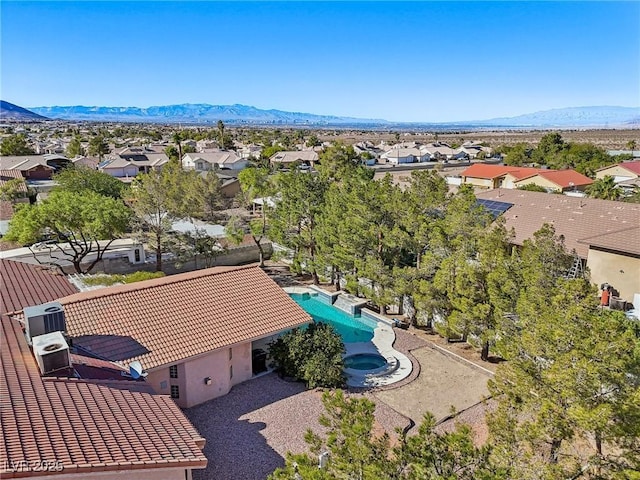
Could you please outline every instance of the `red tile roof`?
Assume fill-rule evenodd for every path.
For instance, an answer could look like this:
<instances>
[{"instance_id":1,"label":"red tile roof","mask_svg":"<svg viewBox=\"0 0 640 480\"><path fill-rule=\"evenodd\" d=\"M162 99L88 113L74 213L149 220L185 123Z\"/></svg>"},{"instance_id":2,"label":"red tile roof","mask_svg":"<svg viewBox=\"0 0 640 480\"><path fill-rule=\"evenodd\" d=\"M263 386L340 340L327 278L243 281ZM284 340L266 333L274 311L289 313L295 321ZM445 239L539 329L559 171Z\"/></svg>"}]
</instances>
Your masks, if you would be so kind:
<instances>
[{"instance_id":1,"label":"red tile roof","mask_svg":"<svg viewBox=\"0 0 640 480\"><path fill-rule=\"evenodd\" d=\"M169 397L151 394L148 387L141 383L105 381L99 382L51 378L42 378L18 322L4 315L0 319L0 348L2 363L0 378L0 476L6 478L42 476L43 472L27 471L48 462L62 470L48 473L87 475L94 472L168 468L205 468L207 461L201 450L204 440Z\"/></svg>"},{"instance_id":2,"label":"red tile roof","mask_svg":"<svg viewBox=\"0 0 640 480\"><path fill-rule=\"evenodd\" d=\"M588 245L579 241L584 239L633 227L640 225L640 204L575 197L546 193L507 189L498 189L476 193L477 198L514 204L503 215L508 230L514 229L515 235L513 243L520 245L527 239L533 238L533 233L540 229L545 222L554 226L557 235L563 235L565 239L565 246L570 253L573 249L581 258L587 258ZM631 244L625 248L632 251L638 248ZM640 239L636 238L636 245Z\"/></svg>"},{"instance_id":3,"label":"red tile roof","mask_svg":"<svg viewBox=\"0 0 640 480\"><path fill-rule=\"evenodd\" d=\"M0 170L0 186L2 186L7 182L11 180L16 179L25 180L20 170ZM21 192L26 194L28 192L27 187L24 181L18 185L17 191Z\"/></svg>"},{"instance_id":4,"label":"red tile roof","mask_svg":"<svg viewBox=\"0 0 640 480\"><path fill-rule=\"evenodd\" d=\"M238 343L266 336L310 322L312 318L257 266L218 267L129 284L75 294L58 300L64 305L67 330L78 344L90 348L102 357L116 360L109 355L117 355L119 360L125 361L139 360L147 370Z\"/></svg>"},{"instance_id":5,"label":"red tile roof","mask_svg":"<svg viewBox=\"0 0 640 480\"><path fill-rule=\"evenodd\" d=\"M599 169L596 171L600 171L608 169L612 167L618 166L626 169L631 172L635 173L636 175L640 175L640 161L631 161L627 162L623 162L616 164L606 166Z\"/></svg>"},{"instance_id":6,"label":"red tile roof","mask_svg":"<svg viewBox=\"0 0 640 480\"><path fill-rule=\"evenodd\" d=\"M593 183L592 179L573 170L567 169L569 170L541 170L537 175L557 185L562 188L569 188L573 186L580 186L589 185Z\"/></svg>"},{"instance_id":7,"label":"red tile roof","mask_svg":"<svg viewBox=\"0 0 640 480\"><path fill-rule=\"evenodd\" d=\"M464 177L468 177L488 179L493 179L508 174L510 174L517 179L527 178L540 172L542 169L526 167L518 167L498 165L494 165L477 163L470 166L460 174Z\"/></svg>"},{"instance_id":8,"label":"red tile roof","mask_svg":"<svg viewBox=\"0 0 640 480\"><path fill-rule=\"evenodd\" d=\"M5 313L19 311L28 306L33 306L52 301L62 297L70 295L78 291L76 287L68 281L66 277L51 270L38 266L22 262L0 259L0 313Z\"/></svg>"}]
</instances>

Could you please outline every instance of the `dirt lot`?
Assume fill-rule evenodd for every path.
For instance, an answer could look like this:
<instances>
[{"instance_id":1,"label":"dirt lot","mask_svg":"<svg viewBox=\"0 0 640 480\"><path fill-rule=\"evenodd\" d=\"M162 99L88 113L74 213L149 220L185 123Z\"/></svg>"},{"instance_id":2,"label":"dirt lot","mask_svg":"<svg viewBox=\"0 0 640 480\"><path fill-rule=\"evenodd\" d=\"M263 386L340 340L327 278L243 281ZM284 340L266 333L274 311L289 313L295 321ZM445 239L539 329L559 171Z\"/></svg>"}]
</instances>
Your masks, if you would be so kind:
<instances>
[{"instance_id":1,"label":"dirt lot","mask_svg":"<svg viewBox=\"0 0 640 480\"><path fill-rule=\"evenodd\" d=\"M495 147L499 145L510 145L522 142L526 143L537 144L541 137L549 132L542 130L520 131L510 130L512 131L463 131L452 133L438 133L437 140L449 143L461 143L468 140L485 142L490 146ZM623 149L628 141L635 140L640 144L640 129L597 129L595 130L558 130L564 140L579 143L592 143L606 149ZM389 132L340 131L341 132L318 132L318 138L323 141L332 141L339 139L349 144L356 143L367 140L377 144L383 140L391 144L395 143L395 132ZM402 132L399 139L405 142L417 141L426 143L435 141L436 137L431 133L419 133Z\"/></svg>"},{"instance_id":2,"label":"dirt lot","mask_svg":"<svg viewBox=\"0 0 640 480\"><path fill-rule=\"evenodd\" d=\"M479 402L489 394L487 387L488 376L429 347L411 351L412 355L420 362L421 368L420 375L412 382L396 389L374 393L374 397L387 404L397 411L419 423L424 415L428 411L434 415L437 421L450 415L452 407L457 411L466 409Z\"/></svg>"}]
</instances>

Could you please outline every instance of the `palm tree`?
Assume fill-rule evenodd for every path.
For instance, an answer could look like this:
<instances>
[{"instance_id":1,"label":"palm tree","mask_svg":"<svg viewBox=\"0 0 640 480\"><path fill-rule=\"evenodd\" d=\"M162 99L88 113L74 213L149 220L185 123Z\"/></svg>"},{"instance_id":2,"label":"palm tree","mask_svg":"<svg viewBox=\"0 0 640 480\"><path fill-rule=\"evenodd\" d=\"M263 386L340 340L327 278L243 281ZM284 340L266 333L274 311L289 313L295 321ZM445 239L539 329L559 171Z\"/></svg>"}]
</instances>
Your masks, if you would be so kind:
<instances>
[{"instance_id":1,"label":"palm tree","mask_svg":"<svg viewBox=\"0 0 640 480\"><path fill-rule=\"evenodd\" d=\"M612 176L607 175L604 178L595 180L592 184L587 187L586 192L591 198L595 198L607 200L617 200L621 198L622 194L622 190L615 182Z\"/></svg>"},{"instance_id":2,"label":"palm tree","mask_svg":"<svg viewBox=\"0 0 640 480\"><path fill-rule=\"evenodd\" d=\"M172 136L172 140L176 145L178 151L179 157L179 161L182 162L182 150L180 133L178 132L174 132Z\"/></svg>"},{"instance_id":3,"label":"palm tree","mask_svg":"<svg viewBox=\"0 0 640 480\"><path fill-rule=\"evenodd\" d=\"M218 127L220 137L219 144L221 149L225 149L224 136L224 128L225 128L224 124L222 120L218 120L217 125L217 129Z\"/></svg>"}]
</instances>

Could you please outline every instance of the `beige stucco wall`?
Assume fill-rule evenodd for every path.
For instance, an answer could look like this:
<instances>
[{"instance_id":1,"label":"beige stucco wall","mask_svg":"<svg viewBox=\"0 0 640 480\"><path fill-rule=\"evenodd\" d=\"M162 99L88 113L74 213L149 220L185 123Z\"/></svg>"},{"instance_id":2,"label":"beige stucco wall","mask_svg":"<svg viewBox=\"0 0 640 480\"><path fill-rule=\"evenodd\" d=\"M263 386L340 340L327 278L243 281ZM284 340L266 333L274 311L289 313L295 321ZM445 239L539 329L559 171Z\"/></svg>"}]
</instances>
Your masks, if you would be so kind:
<instances>
[{"instance_id":1,"label":"beige stucco wall","mask_svg":"<svg viewBox=\"0 0 640 480\"><path fill-rule=\"evenodd\" d=\"M597 172L596 173L596 179L602 179L606 176L619 177L625 177L617 179L617 181L621 181L625 179L637 178L638 177L628 170L620 167L619 165L615 165Z\"/></svg>"},{"instance_id":2,"label":"beige stucco wall","mask_svg":"<svg viewBox=\"0 0 640 480\"><path fill-rule=\"evenodd\" d=\"M61 480L78 480L82 479L101 480L192 480L192 475L191 470L186 470L183 468L164 468L162 469L146 469L124 470L109 472L100 472L76 474L65 474L64 471L53 476L49 475L39 477L30 475L29 478L41 478Z\"/></svg>"},{"instance_id":3,"label":"beige stucco wall","mask_svg":"<svg viewBox=\"0 0 640 480\"><path fill-rule=\"evenodd\" d=\"M484 179L472 177L463 177L463 182L475 186L487 188L492 188L494 187L493 180L491 179Z\"/></svg>"},{"instance_id":4,"label":"beige stucco wall","mask_svg":"<svg viewBox=\"0 0 640 480\"><path fill-rule=\"evenodd\" d=\"M529 178L514 182L514 188L521 187L527 185L534 184L549 190L554 191L561 191L560 187L552 182L542 177L538 176L534 176Z\"/></svg>"},{"instance_id":5,"label":"beige stucco wall","mask_svg":"<svg viewBox=\"0 0 640 480\"><path fill-rule=\"evenodd\" d=\"M157 393L170 395L170 386L176 384L179 388L180 398L174 400L181 408L188 408L227 394L232 386L250 379L252 374L251 342L246 342L229 348L225 347L206 354L201 355L176 364L178 368L178 378L169 378L169 365L152 370L148 375L146 380L154 389ZM211 380L210 385L204 382L208 376ZM233 376L231 379L231 367L233 367ZM228 355L231 349L232 354Z\"/></svg>"},{"instance_id":6,"label":"beige stucco wall","mask_svg":"<svg viewBox=\"0 0 640 480\"><path fill-rule=\"evenodd\" d=\"M590 248L588 253L587 266L590 270L591 277L591 281L599 286L603 283L608 283L618 290L622 299L632 302L634 293L640 293L640 258L618 254L606 252Z\"/></svg>"}]
</instances>

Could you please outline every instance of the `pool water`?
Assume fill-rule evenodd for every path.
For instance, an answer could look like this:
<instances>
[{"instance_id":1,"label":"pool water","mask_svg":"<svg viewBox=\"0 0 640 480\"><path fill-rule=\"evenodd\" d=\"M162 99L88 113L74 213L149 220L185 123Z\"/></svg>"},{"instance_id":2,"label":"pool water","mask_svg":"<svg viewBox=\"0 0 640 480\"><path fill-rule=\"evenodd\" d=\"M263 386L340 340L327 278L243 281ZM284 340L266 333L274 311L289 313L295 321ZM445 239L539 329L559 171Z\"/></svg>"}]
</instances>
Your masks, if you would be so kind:
<instances>
[{"instance_id":1,"label":"pool water","mask_svg":"<svg viewBox=\"0 0 640 480\"><path fill-rule=\"evenodd\" d=\"M307 312L310 314L314 321L327 323L333 326L342 338L344 343L365 342L371 341L373 337L374 326L364 322L358 317L354 317L330 305L324 304L308 294L290 294L291 298Z\"/></svg>"},{"instance_id":2,"label":"pool water","mask_svg":"<svg viewBox=\"0 0 640 480\"><path fill-rule=\"evenodd\" d=\"M344 363L345 367L357 370L372 370L380 368L387 364L386 359L379 355L373 354L369 354L366 353L362 354L358 354L347 357L344 359Z\"/></svg>"}]
</instances>

